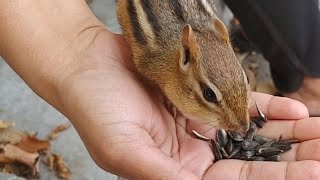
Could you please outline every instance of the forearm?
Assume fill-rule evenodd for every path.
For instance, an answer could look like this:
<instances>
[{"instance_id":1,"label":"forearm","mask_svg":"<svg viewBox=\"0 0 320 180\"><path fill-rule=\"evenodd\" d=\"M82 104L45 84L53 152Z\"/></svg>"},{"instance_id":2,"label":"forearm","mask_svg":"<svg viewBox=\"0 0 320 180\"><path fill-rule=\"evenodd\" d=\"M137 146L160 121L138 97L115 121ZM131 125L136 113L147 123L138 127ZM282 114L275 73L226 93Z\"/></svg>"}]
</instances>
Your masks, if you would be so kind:
<instances>
[{"instance_id":1,"label":"forearm","mask_svg":"<svg viewBox=\"0 0 320 180\"><path fill-rule=\"evenodd\" d=\"M97 30L103 26L95 17L91 12L84 0L64 0L44 1L30 0L26 1L20 0L13 0L9 1L0 1L0 54L7 62L26 82L37 94L59 109L60 104L58 96L58 90L65 78L77 70L81 63L77 61L77 57L81 56L81 52L94 40Z\"/></svg>"}]
</instances>

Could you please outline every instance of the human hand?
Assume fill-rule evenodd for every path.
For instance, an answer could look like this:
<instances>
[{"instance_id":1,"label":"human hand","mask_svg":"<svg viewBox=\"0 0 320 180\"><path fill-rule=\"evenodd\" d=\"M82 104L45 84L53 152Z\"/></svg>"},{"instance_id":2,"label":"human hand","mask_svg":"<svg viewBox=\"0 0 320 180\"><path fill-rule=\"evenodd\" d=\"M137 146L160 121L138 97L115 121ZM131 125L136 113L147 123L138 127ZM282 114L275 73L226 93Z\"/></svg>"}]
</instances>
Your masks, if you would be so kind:
<instances>
[{"instance_id":1,"label":"human hand","mask_svg":"<svg viewBox=\"0 0 320 180\"><path fill-rule=\"evenodd\" d=\"M307 108L296 101L257 93L253 93L253 98L269 119L276 119L267 123L259 133L275 138L282 134L284 138L295 138L303 142L294 146L293 150L282 156L285 162L247 162L236 160L223 160L213 164L214 157L208 143L194 138L190 135L191 130L195 129L199 132L206 132L206 137L214 137L215 129L208 130L208 125L199 125L179 115L175 120L159 99L160 94L144 86L135 75L132 70L132 64L129 57L129 50L121 36L112 34L106 31L100 31L91 45L82 54L91 62L91 66L78 71L64 81L60 94L63 101L63 113L71 120L81 137L92 157L99 166L107 171L126 178L133 179L253 179L300 179L308 177L315 180L320 174L319 154L320 136L320 119L303 119L308 117Z\"/></svg>"}]
</instances>

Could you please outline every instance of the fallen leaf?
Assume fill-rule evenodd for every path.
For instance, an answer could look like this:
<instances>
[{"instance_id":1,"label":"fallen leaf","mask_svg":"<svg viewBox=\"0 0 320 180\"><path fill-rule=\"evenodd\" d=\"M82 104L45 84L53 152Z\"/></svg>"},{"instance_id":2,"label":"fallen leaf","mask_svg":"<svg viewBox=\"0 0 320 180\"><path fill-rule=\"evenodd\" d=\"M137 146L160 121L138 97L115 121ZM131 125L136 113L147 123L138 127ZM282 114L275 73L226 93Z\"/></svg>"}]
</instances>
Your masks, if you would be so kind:
<instances>
[{"instance_id":1,"label":"fallen leaf","mask_svg":"<svg viewBox=\"0 0 320 180\"><path fill-rule=\"evenodd\" d=\"M1 148L3 152L1 153L0 154L0 163L7 163L14 162L16 161L24 164L32 168L34 168L38 169L37 167L39 155L38 153L30 153L23 150L11 144L6 144L8 145L1 145L0 148Z\"/></svg>"},{"instance_id":2,"label":"fallen leaf","mask_svg":"<svg viewBox=\"0 0 320 180\"><path fill-rule=\"evenodd\" d=\"M71 171L66 165L61 155L52 153L53 154L48 154L46 164L50 170L54 169L55 170L58 177L62 179L67 180L69 179L71 175Z\"/></svg>"},{"instance_id":3,"label":"fallen leaf","mask_svg":"<svg viewBox=\"0 0 320 180\"><path fill-rule=\"evenodd\" d=\"M36 173L33 172L35 171L31 168L21 163L17 163L17 162L15 163L5 164L4 166L0 168L0 172L4 173L15 174L17 176L22 177L28 180L40 180L40 174L36 172Z\"/></svg>"},{"instance_id":4,"label":"fallen leaf","mask_svg":"<svg viewBox=\"0 0 320 180\"><path fill-rule=\"evenodd\" d=\"M5 173L7 171L11 171L14 173L21 172L25 172L20 176L29 177L35 177L39 176L40 172L39 167L39 159L40 157L38 153L30 153L23 150L11 144L6 144L8 145L1 145L0 148L2 151L0 155L0 164L4 164L7 165L7 169L4 169ZM30 168L21 168L24 166L22 166L14 171L12 170L14 169L8 170L9 164L20 163ZM27 175L26 172L31 172ZM17 174L15 175L19 175L21 174Z\"/></svg>"},{"instance_id":5,"label":"fallen leaf","mask_svg":"<svg viewBox=\"0 0 320 180\"><path fill-rule=\"evenodd\" d=\"M48 136L49 139L52 140L56 138L58 134L59 133L66 130L67 129L71 127L71 125L69 124L62 124L60 125L59 125L51 131L49 135Z\"/></svg>"},{"instance_id":6,"label":"fallen leaf","mask_svg":"<svg viewBox=\"0 0 320 180\"><path fill-rule=\"evenodd\" d=\"M49 170L54 170L54 159L55 159L53 155L52 154L48 154L47 157L46 161L45 162L46 165L48 166Z\"/></svg>"},{"instance_id":7,"label":"fallen leaf","mask_svg":"<svg viewBox=\"0 0 320 180\"><path fill-rule=\"evenodd\" d=\"M40 140L33 136L27 136L23 138L22 138L19 143L16 144L16 146L25 151L32 153L38 153L40 151L48 150L50 146L50 141L44 140Z\"/></svg>"},{"instance_id":8,"label":"fallen leaf","mask_svg":"<svg viewBox=\"0 0 320 180\"><path fill-rule=\"evenodd\" d=\"M0 121L0 129L8 129L6 128L12 127L12 122L1 120Z\"/></svg>"},{"instance_id":9,"label":"fallen leaf","mask_svg":"<svg viewBox=\"0 0 320 180\"><path fill-rule=\"evenodd\" d=\"M8 129L0 129L0 143L8 143L15 144L20 142L22 138L26 137L27 135L28 137L28 134L24 132L19 131L11 128L6 128Z\"/></svg>"}]
</instances>

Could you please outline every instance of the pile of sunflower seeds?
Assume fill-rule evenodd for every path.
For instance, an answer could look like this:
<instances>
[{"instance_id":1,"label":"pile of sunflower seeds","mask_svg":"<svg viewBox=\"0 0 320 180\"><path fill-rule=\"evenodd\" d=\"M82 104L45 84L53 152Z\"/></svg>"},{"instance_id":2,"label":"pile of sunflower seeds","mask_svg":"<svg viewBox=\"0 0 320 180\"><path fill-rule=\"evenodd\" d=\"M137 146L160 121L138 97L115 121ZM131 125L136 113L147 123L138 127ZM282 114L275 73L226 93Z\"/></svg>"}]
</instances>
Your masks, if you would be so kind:
<instances>
[{"instance_id":1,"label":"pile of sunflower seeds","mask_svg":"<svg viewBox=\"0 0 320 180\"><path fill-rule=\"evenodd\" d=\"M258 128L262 128L268 120L263 113L259 109L257 105L257 109L259 116L252 118L249 129L244 136L235 131L227 131L223 129L217 130L216 139L217 140L209 139L194 131L193 132L196 138L210 142L215 158L215 162L224 159L236 159L250 161L281 161L280 154L292 150L292 144L298 143L298 140L283 140L282 135L277 139L273 140L260 135L256 134Z\"/></svg>"}]
</instances>

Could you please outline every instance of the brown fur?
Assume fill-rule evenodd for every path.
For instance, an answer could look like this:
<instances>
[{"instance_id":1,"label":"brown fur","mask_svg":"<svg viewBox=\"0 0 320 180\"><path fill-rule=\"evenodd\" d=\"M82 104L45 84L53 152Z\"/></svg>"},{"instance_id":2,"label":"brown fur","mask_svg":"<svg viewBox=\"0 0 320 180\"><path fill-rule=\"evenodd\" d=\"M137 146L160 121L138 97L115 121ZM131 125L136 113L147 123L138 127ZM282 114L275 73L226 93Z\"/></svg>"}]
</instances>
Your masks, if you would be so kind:
<instances>
[{"instance_id":1,"label":"brown fur","mask_svg":"<svg viewBox=\"0 0 320 180\"><path fill-rule=\"evenodd\" d=\"M157 84L172 103L187 117L205 122L218 122L222 128L240 130L247 129L249 120L248 111L248 103L249 87L240 64L237 60L231 46L227 29L222 22L218 19L216 15L211 15L204 11L204 8L199 7L198 0L149 0L150 12L146 12L147 15L156 17L156 22L148 22L154 25L149 27L159 27L156 29L153 28L154 34L159 34L158 36L152 37L145 35L142 37L147 39L147 45L143 44L136 37L135 33L145 27L133 27L132 15L128 11L128 0L117 0L118 7L117 12L119 21L123 31L124 36L132 49L133 59L137 69L142 75ZM213 89L219 99L219 103L208 103L203 97L200 82L205 83ZM190 49L191 62L185 68L181 68L181 60L186 49ZM177 14L177 12L182 12L182 14ZM156 42L152 45L150 42Z\"/></svg>"}]
</instances>

